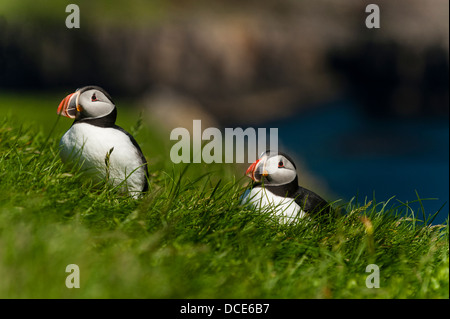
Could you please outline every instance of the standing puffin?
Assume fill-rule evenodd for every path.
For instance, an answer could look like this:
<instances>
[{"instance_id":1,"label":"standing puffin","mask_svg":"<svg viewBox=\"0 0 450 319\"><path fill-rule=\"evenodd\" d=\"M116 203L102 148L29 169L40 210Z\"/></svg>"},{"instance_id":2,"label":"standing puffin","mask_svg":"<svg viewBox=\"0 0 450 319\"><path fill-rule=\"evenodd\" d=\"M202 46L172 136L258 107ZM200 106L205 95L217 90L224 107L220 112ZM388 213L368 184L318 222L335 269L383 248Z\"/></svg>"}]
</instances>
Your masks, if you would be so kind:
<instances>
[{"instance_id":1,"label":"standing puffin","mask_svg":"<svg viewBox=\"0 0 450 319\"><path fill-rule=\"evenodd\" d=\"M264 152L247 170L245 174L253 180L252 189L247 190L243 196L242 204L250 203L255 207L259 209L269 209L274 211L276 215L280 217L280 222L289 223L295 221L306 216L313 216L317 214L331 214L332 210L329 204L318 195L311 191L298 185L298 178L295 164L289 156L281 152L277 153L269 151Z\"/></svg>"},{"instance_id":2,"label":"standing puffin","mask_svg":"<svg viewBox=\"0 0 450 319\"><path fill-rule=\"evenodd\" d=\"M72 125L59 142L61 159L65 163L79 163L84 171L95 181L106 180L114 186L119 186L121 193L127 193L136 198L148 189L148 175L147 162L137 142L128 132L116 125L117 110L109 94L101 88L96 86L87 86L77 90L63 99L57 109L57 113L68 118L75 119Z\"/></svg>"}]
</instances>

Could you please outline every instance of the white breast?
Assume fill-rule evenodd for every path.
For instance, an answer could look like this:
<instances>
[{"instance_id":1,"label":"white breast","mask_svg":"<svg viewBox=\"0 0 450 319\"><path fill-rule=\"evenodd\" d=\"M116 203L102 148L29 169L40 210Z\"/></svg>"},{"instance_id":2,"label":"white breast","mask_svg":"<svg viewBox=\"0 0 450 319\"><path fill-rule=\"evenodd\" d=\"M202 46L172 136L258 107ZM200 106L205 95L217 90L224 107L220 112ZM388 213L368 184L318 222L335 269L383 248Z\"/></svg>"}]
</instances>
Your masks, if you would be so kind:
<instances>
[{"instance_id":1,"label":"white breast","mask_svg":"<svg viewBox=\"0 0 450 319\"><path fill-rule=\"evenodd\" d=\"M278 196L272 193L264 188L260 187L255 187L245 192L242 198L242 204L251 203L252 206L263 211L268 211L273 212L277 217L278 215L280 223L291 223L305 216L305 213L301 210L300 206L296 203L294 199L285 197Z\"/></svg>"},{"instance_id":2,"label":"white breast","mask_svg":"<svg viewBox=\"0 0 450 319\"><path fill-rule=\"evenodd\" d=\"M120 188L122 192L128 192L136 198L142 190L145 183L145 171L144 164L137 150L132 143L129 137L118 129L110 128L104 128L85 123L78 123L74 125L65 133L60 142L60 154L63 162L82 165L82 169L97 181L106 180L116 186L121 184ZM109 157L109 166L107 167L105 160L106 156L112 148L114 148Z\"/></svg>"}]
</instances>

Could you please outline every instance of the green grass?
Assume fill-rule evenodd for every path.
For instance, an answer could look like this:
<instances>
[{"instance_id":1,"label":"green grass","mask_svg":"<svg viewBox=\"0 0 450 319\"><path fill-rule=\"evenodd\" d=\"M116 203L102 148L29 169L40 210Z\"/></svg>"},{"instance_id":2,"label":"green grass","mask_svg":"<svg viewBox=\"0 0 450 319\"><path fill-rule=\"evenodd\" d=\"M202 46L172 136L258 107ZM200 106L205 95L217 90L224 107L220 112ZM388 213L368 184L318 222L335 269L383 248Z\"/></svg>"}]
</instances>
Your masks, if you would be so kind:
<instances>
[{"instance_id":1,"label":"green grass","mask_svg":"<svg viewBox=\"0 0 450 319\"><path fill-rule=\"evenodd\" d=\"M441 226L428 226L418 220L422 216L396 201L382 202L348 203L348 215L328 223L323 221L304 221L296 225L279 225L268 216L239 205L239 199L247 182L234 167L227 165L173 165L168 157L170 147L168 136L144 126L138 130L136 113L119 110L119 125L134 132L150 162L151 182L149 194L140 200L134 200L120 195L106 185L93 185L74 169L70 170L60 163L57 146L60 136L71 124L61 117L51 135L51 128L56 118L55 111L58 103L49 98L28 99L24 97L2 95L0 99L0 109L6 109L6 99L16 107L26 100L28 106L18 107L0 122L0 298L449 298L449 239L448 222ZM81 286L78 290L65 288L67 264L77 264L80 269ZM380 288L368 289L365 284L368 274L365 270L370 263L380 267ZM39 116L48 120L46 128L39 125L31 111L42 110Z\"/></svg>"}]
</instances>

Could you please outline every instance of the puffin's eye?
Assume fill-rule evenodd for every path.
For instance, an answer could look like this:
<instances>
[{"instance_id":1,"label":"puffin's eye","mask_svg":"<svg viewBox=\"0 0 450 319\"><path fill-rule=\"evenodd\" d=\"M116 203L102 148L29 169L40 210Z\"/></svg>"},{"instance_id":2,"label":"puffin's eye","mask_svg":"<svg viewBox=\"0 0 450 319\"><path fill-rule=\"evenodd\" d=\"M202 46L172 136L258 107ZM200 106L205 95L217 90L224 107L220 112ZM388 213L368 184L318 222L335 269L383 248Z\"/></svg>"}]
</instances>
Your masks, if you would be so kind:
<instances>
[{"instance_id":1,"label":"puffin's eye","mask_svg":"<svg viewBox=\"0 0 450 319\"><path fill-rule=\"evenodd\" d=\"M281 161L279 161L278 164L278 168L283 168L284 167L284 163Z\"/></svg>"},{"instance_id":2,"label":"puffin's eye","mask_svg":"<svg viewBox=\"0 0 450 319\"><path fill-rule=\"evenodd\" d=\"M97 101L98 101L98 100L95 93L94 93L91 98L91 100L92 102Z\"/></svg>"}]
</instances>

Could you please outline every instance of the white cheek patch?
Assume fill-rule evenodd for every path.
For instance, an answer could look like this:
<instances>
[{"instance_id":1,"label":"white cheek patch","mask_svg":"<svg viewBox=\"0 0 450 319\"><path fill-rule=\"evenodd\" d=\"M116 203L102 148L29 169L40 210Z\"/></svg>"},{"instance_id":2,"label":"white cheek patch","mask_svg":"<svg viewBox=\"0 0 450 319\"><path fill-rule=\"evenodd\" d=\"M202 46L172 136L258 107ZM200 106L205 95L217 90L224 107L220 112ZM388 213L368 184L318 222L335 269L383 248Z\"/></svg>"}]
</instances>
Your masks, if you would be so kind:
<instances>
[{"instance_id":1,"label":"white cheek patch","mask_svg":"<svg viewBox=\"0 0 450 319\"><path fill-rule=\"evenodd\" d=\"M114 106L108 103L100 101L95 101L97 102L92 102L86 107L85 105L84 110L84 112L90 117L94 118L106 116L112 112L114 108Z\"/></svg>"},{"instance_id":2,"label":"white cheek patch","mask_svg":"<svg viewBox=\"0 0 450 319\"><path fill-rule=\"evenodd\" d=\"M296 173L295 169L285 166L287 167L280 168L278 165L281 159L277 157L272 157L267 160L263 169L268 173L270 180L270 184L274 186L279 185L287 184L295 179ZM286 162L285 165L289 165Z\"/></svg>"},{"instance_id":3,"label":"white cheek patch","mask_svg":"<svg viewBox=\"0 0 450 319\"><path fill-rule=\"evenodd\" d=\"M276 174L277 173L279 168L278 167L278 160L274 159L275 158L271 158L267 160L264 165L264 170L270 175Z\"/></svg>"},{"instance_id":4,"label":"white cheek patch","mask_svg":"<svg viewBox=\"0 0 450 319\"><path fill-rule=\"evenodd\" d=\"M296 173L290 170L284 169L278 169L278 171L274 174L270 175L271 179L271 184L275 186L275 185L279 185L286 184L294 180L296 175Z\"/></svg>"},{"instance_id":5,"label":"white cheek patch","mask_svg":"<svg viewBox=\"0 0 450 319\"><path fill-rule=\"evenodd\" d=\"M89 90L84 92L79 96L77 101L78 105L81 105L83 114L89 118L97 118L105 116L109 114L113 111L115 106L109 100L103 93L97 90ZM95 93L95 100L91 99Z\"/></svg>"}]
</instances>

